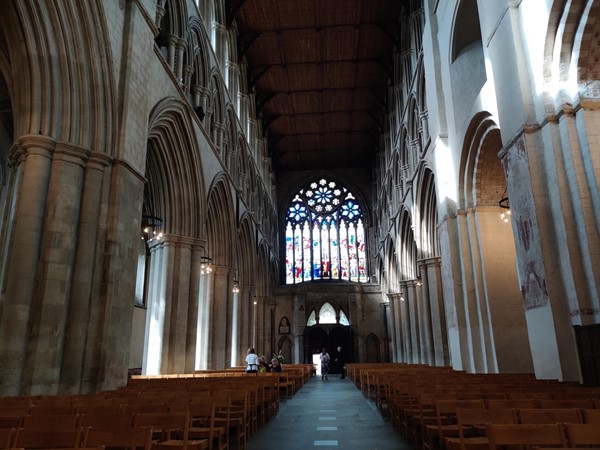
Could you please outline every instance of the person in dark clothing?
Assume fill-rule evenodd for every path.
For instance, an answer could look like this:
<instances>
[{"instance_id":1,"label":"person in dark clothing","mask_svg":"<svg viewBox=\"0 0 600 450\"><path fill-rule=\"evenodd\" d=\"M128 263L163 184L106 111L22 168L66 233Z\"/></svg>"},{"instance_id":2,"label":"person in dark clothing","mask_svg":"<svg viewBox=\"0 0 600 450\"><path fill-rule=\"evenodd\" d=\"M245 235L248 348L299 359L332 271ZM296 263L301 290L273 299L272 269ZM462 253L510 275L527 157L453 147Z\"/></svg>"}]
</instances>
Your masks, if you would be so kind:
<instances>
[{"instance_id":1,"label":"person in dark clothing","mask_svg":"<svg viewBox=\"0 0 600 450\"><path fill-rule=\"evenodd\" d=\"M282 372L282 367L277 358L273 358L271 362L270 372Z\"/></svg>"},{"instance_id":2,"label":"person in dark clothing","mask_svg":"<svg viewBox=\"0 0 600 450\"><path fill-rule=\"evenodd\" d=\"M337 346L337 352L335 360L340 373L340 379L345 379L345 373L344 369L345 361L341 346Z\"/></svg>"}]
</instances>

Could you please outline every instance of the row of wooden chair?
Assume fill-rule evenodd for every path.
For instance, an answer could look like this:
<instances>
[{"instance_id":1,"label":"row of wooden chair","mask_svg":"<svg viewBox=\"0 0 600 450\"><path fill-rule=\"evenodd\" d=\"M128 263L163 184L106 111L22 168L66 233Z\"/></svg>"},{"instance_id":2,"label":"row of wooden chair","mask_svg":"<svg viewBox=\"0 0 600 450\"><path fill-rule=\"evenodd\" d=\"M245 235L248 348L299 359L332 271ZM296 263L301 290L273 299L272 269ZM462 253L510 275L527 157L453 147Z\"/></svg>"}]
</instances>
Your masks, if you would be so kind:
<instances>
[{"instance_id":1,"label":"row of wooden chair","mask_svg":"<svg viewBox=\"0 0 600 450\"><path fill-rule=\"evenodd\" d=\"M475 430L480 430L487 424L493 423L506 424L525 424L523 425L566 423L591 424L600 430L600 410L564 409L484 409L482 404L477 405L474 401L451 401L439 400L436 405L436 412L435 423L430 420L422 423L423 448L427 450L437 450L443 448L455 448L459 446L464 448L464 439L466 435L473 434ZM476 444L485 443L485 436L477 436L471 443Z\"/></svg>"},{"instance_id":2,"label":"row of wooden chair","mask_svg":"<svg viewBox=\"0 0 600 450\"><path fill-rule=\"evenodd\" d=\"M529 424L535 416L542 422L561 419L560 423L575 421L576 423L595 422L600 409L600 388L583 388L575 383L565 383L554 380L538 380L531 374L468 374L462 371L455 371L448 367L434 367L393 363L389 364L348 364L348 375L369 399L373 399L384 417L388 417L406 440L418 450L438 450L444 448L458 448L453 439L459 439L458 429L463 425L457 422L457 408L467 408L478 412L480 419L502 411L511 418L508 424ZM475 426L470 424L469 432L478 431L483 436L469 436L476 439L471 445L480 445L484 450L490 446L484 433L486 422L482 422ZM524 412L522 421L519 410ZM564 409L570 410L562 415Z\"/></svg>"},{"instance_id":3,"label":"row of wooden chair","mask_svg":"<svg viewBox=\"0 0 600 450\"><path fill-rule=\"evenodd\" d=\"M195 450L208 449L208 439L198 440L173 439L169 440L153 440L153 432L151 427L128 427L124 428L114 427L109 429L78 428L67 430L9 429L0 429L0 448L7 449L17 448L22 449L65 449L118 447L123 448L137 448L145 450L150 450L155 446L160 445L162 450L170 449Z\"/></svg>"}]
</instances>

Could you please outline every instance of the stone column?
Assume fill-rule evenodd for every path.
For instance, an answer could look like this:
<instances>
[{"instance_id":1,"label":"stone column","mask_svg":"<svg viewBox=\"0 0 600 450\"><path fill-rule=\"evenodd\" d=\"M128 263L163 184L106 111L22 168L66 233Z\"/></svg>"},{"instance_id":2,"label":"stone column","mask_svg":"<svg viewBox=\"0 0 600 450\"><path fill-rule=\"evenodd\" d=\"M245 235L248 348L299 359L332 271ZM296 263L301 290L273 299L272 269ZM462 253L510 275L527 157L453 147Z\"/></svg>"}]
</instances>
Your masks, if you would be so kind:
<instances>
[{"instance_id":1,"label":"stone column","mask_svg":"<svg viewBox=\"0 0 600 450\"><path fill-rule=\"evenodd\" d=\"M404 353L406 363L414 363L417 361L413 356L413 333L411 329L411 325L410 314L412 314L410 304L408 283L403 280L400 284L402 298L404 299L400 304L400 311Z\"/></svg>"},{"instance_id":2,"label":"stone column","mask_svg":"<svg viewBox=\"0 0 600 450\"><path fill-rule=\"evenodd\" d=\"M389 305L389 314L390 318L389 337L391 344L391 353L390 362L398 362L398 337L397 333L396 312L397 307L394 296L398 294L387 294L387 298Z\"/></svg>"},{"instance_id":3,"label":"stone column","mask_svg":"<svg viewBox=\"0 0 600 450\"><path fill-rule=\"evenodd\" d=\"M394 339L393 343L394 355L394 362L405 362L404 347L404 342L402 334L403 331L401 327L401 311L404 300L401 293L389 294L391 313L391 319Z\"/></svg>"},{"instance_id":4,"label":"stone column","mask_svg":"<svg viewBox=\"0 0 600 450\"><path fill-rule=\"evenodd\" d=\"M301 363L306 362L303 347L303 335L307 319L305 309L306 308L305 295L301 294L295 294L293 301L292 328L293 344L293 353L294 363Z\"/></svg>"},{"instance_id":5,"label":"stone column","mask_svg":"<svg viewBox=\"0 0 600 450\"><path fill-rule=\"evenodd\" d=\"M201 319L200 314L200 310L202 303L202 283L200 270L201 260L205 243L204 241L194 240L192 247L190 275L190 295L188 304L185 367L185 373L191 373L196 369L197 361L197 356L198 328Z\"/></svg>"},{"instance_id":6,"label":"stone column","mask_svg":"<svg viewBox=\"0 0 600 450\"><path fill-rule=\"evenodd\" d=\"M200 293L199 300L196 345L196 355L195 370L204 370L209 368L209 349L211 345L211 328L213 311L214 273L212 270L211 272L200 275Z\"/></svg>"},{"instance_id":7,"label":"stone column","mask_svg":"<svg viewBox=\"0 0 600 450\"><path fill-rule=\"evenodd\" d=\"M209 347L209 368L214 369L225 369L227 364L230 360L230 352L228 335L230 331L228 319L228 310L230 289L229 288L230 284L229 280L230 268L225 266L217 266L213 268L214 277L213 308L213 314L211 326L211 343Z\"/></svg>"},{"instance_id":8,"label":"stone column","mask_svg":"<svg viewBox=\"0 0 600 450\"><path fill-rule=\"evenodd\" d=\"M417 286L415 281L411 279L406 285L407 294L405 298L408 309L408 320L410 324L410 341L412 358L412 362L418 364L423 363L423 354L422 343L420 338L422 325L420 322L419 299L419 293L420 289Z\"/></svg>"},{"instance_id":9,"label":"stone column","mask_svg":"<svg viewBox=\"0 0 600 450\"><path fill-rule=\"evenodd\" d=\"M171 34L167 36L167 62L173 73L177 73L175 71L176 67L175 67L177 51L177 46L179 39L176 35Z\"/></svg>"},{"instance_id":10,"label":"stone column","mask_svg":"<svg viewBox=\"0 0 600 450\"><path fill-rule=\"evenodd\" d=\"M110 158L106 155L101 153L91 154L86 164L81 201L81 209L78 229L77 250L73 267L73 278L67 316L65 339L61 369L59 392L63 394L77 394L81 393L84 370L85 354L88 334L95 334L92 329L94 321L92 311L97 308L97 284L95 280L98 276L96 268L101 267L102 250L104 243L103 231L106 227L100 224L105 222L106 217L100 214L103 197L106 193L106 180L110 178Z\"/></svg>"},{"instance_id":11,"label":"stone column","mask_svg":"<svg viewBox=\"0 0 600 450\"><path fill-rule=\"evenodd\" d=\"M441 257L433 257L424 260L424 271L422 271L422 279L423 285L427 287L428 301L430 309L431 325L431 332L434 355L433 363L437 366L445 366L449 364L449 358L447 340L448 338L447 333L443 291L441 280Z\"/></svg>"},{"instance_id":12,"label":"stone column","mask_svg":"<svg viewBox=\"0 0 600 450\"><path fill-rule=\"evenodd\" d=\"M169 350L168 369L169 373L184 373L186 368L186 363L189 308L191 303L194 303L190 296L191 292L192 269L192 258L193 240L186 237L177 237L174 259L174 264L168 268L168 276L173 280L169 283L172 287L170 311L170 330L169 335L165 335L165 341L168 341ZM166 236L167 240L171 236Z\"/></svg>"},{"instance_id":13,"label":"stone column","mask_svg":"<svg viewBox=\"0 0 600 450\"><path fill-rule=\"evenodd\" d=\"M185 49L187 44L185 40L181 39L178 39L176 45L176 56L175 67L174 72L177 79L180 84L183 84L184 80L183 71L183 66Z\"/></svg>"},{"instance_id":14,"label":"stone column","mask_svg":"<svg viewBox=\"0 0 600 450\"><path fill-rule=\"evenodd\" d=\"M19 224L14 230L11 247L8 258L11 262L7 269L5 280L6 288L3 298L3 309L0 325L0 395L19 395L24 394L21 387L23 383L22 377L29 338L29 322L41 244L50 174L55 142L49 138L41 136L26 136L20 140L14 156L17 169L17 187L19 199L15 205L13 223Z\"/></svg>"},{"instance_id":15,"label":"stone column","mask_svg":"<svg viewBox=\"0 0 600 450\"><path fill-rule=\"evenodd\" d=\"M418 272L421 280L416 283L419 311L421 358L422 362L432 366L434 361L433 340L432 334L431 313L429 293L429 288L426 277L426 263L422 260L418 262Z\"/></svg>"},{"instance_id":16,"label":"stone column","mask_svg":"<svg viewBox=\"0 0 600 450\"><path fill-rule=\"evenodd\" d=\"M166 360L164 360L164 337L169 335L165 333L165 312L168 294L170 289L167 285L167 267L173 263L173 242L155 241L150 244L150 271L148 293L148 300L146 316L146 329L142 370L144 374L153 375L160 374L166 371Z\"/></svg>"},{"instance_id":17,"label":"stone column","mask_svg":"<svg viewBox=\"0 0 600 450\"><path fill-rule=\"evenodd\" d=\"M212 25L214 34L216 38L215 52L219 66L221 69L221 73L225 74L225 50L227 43L227 30L225 26L215 21Z\"/></svg>"},{"instance_id":18,"label":"stone column","mask_svg":"<svg viewBox=\"0 0 600 450\"><path fill-rule=\"evenodd\" d=\"M540 164L545 149L541 137L538 133L523 133L516 138L500 153L507 181L508 192L511 202L512 222L516 248L518 270L525 306L528 335L536 377L564 380L579 380L579 364L570 315L568 313L568 306L561 300L564 296L564 285L560 277L552 277L557 258L555 229L548 229L547 223L551 223L552 218L546 205L547 199L538 180L542 179L542 168Z\"/></svg>"},{"instance_id":19,"label":"stone column","mask_svg":"<svg viewBox=\"0 0 600 450\"><path fill-rule=\"evenodd\" d=\"M29 394L46 393L57 394L58 390L63 353L73 266L77 244L77 227L79 220L84 174L84 167L87 156L85 149L64 143L57 143L52 164L46 203L46 210L41 243L41 251L36 280L36 287L32 298L26 364L24 370L23 384L30 386Z\"/></svg>"},{"instance_id":20,"label":"stone column","mask_svg":"<svg viewBox=\"0 0 600 450\"><path fill-rule=\"evenodd\" d=\"M268 343L265 339L265 329L266 309L267 307L266 302L266 298L262 297L256 297L255 300L257 302L256 309L256 331L255 348L259 351L266 351L265 347Z\"/></svg>"},{"instance_id":21,"label":"stone column","mask_svg":"<svg viewBox=\"0 0 600 450\"><path fill-rule=\"evenodd\" d=\"M231 348L229 365L232 367L239 365L240 342L241 328L241 289L236 285L237 292L233 292L234 288L232 284L231 319Z\"/></svg>"}]
</instances>

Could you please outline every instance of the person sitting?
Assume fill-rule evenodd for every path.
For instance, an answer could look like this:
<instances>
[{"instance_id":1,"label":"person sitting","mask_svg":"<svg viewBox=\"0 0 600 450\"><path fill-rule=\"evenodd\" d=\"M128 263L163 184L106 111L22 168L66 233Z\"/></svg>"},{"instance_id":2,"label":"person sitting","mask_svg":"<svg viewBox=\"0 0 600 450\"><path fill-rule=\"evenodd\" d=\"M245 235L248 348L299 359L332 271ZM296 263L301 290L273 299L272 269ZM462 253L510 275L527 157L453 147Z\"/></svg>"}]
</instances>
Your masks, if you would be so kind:
<instances>
[{"instance_id":1,"label":"person sitting","mask_svg":"<svg viewBox=\"0 0 600 450\"><path fill-rule=\"evenodd\" d=\"M271 361L270 372L282 372L282 367L277 358L273 358Z\"/></svg>"},{"instance_id":2,"label":"person sitting","mask_svg":"<svg viewBox=\"0 0 600 450\"><path fill-rule=\"evenodd\" d=\"M258 369L259 373L264 373L268 372L270 368L266 361L266 360L265 356L260 356L259 358Z\"/></svg>"}]
</instances>

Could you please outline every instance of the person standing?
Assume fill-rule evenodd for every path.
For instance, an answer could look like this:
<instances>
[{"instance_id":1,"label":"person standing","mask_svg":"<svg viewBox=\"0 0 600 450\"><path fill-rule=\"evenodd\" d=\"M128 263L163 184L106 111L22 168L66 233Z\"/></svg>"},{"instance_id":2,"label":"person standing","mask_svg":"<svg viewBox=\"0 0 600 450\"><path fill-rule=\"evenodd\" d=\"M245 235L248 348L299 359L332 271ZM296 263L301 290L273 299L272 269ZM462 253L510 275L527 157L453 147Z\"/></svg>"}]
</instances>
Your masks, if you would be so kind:
<instances>
[{"instance_id":1,"label":"person standing","mask_svg":"<svg viewBox=\"0 0 600 450\"><path fill-rule=\"evenodd\" d=\"M335 360L339 369L340 373L340 379L345 379L345 369L344 371L345 360L344 355L342 351L342 347L338 345L337 350L336 358Z\"/></svg>"},{"instance_id":2,"label":"person standing","mask_svg":"<svg viewBox=\"0 0 600 450\"><path fill-rule=\"evenodd\" d=\"M246 372L249 373L256 373L258 372L259 364L259 358L257 354L255 353L255 349L251 347L249 349L248 347L247 355L245 359L246 365Z\"/></svg>"},{"instance_id":3,"label":"person standing","mask_svg":"<svg viewBox=\"0 0 600 450\"><path fill-rule=\"evenodd\" d=\"M328 374L329 369L330 357L326 349L327 348L323 348L321 353L320 356L321 368L322 380L328 380L327 374Z\"/></svg>"}]
</instances>

